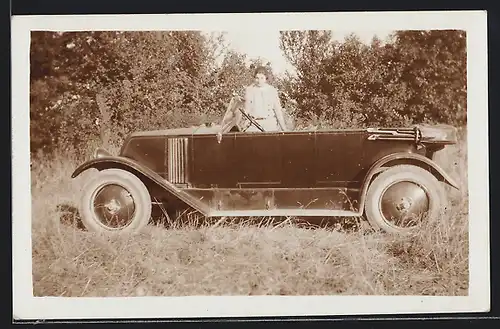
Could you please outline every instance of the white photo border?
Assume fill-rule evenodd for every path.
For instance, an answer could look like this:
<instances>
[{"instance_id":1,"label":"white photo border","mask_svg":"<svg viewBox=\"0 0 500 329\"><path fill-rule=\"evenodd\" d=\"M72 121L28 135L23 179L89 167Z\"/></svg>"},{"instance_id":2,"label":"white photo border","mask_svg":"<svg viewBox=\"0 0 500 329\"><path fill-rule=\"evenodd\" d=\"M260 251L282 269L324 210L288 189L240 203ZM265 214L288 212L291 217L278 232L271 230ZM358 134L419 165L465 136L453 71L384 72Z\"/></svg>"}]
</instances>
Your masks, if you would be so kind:
<instances>
[{"instance_id":1,"label":"white photo border","mask_svg":"<svg viewBox=\"0 0 500 329\"><path fill-rule=\"evenodd\" d=\"M488 118L487 51L487 11L430 11L426 12L368 12L312 13L132 15L13 16L12 22L12 176L13 210L12 214L13 254L13 315L15 319L53 319L176 318L346 315L405 314L464 312L485 312L490 310L489 220ZM220 31L250 29L300 30L309 29L341 30L346 31L368 30L376 29L407 30L454 29L465 30L467 35L468 175L469 183L469 258L470 280L468 296L450 297L416 296L242 296L227 297L217 296L95 298L33 297L31 231L30 134L29 125L30 65L29 52L31 31L143 30L207 30Z\"/></svg>"}]
</instances>

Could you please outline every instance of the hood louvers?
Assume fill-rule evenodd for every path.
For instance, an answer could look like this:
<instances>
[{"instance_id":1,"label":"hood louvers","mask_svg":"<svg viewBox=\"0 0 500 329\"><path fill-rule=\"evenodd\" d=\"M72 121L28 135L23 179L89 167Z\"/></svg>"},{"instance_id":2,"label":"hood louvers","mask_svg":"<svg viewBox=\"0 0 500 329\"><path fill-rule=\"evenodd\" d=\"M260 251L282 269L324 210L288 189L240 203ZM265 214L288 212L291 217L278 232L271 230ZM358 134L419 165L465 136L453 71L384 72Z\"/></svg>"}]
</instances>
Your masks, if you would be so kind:
<instances>
[{"instance_id":1,"label":"hood louvers","mask_svg":"<svg viewBox=\"0 0 500 329\"><path fill-rule=\"evenodd\" d=\"M188 138L168 138L166 147L167 167L167 180L174 184L186 184L188 180Z\"/></svg>"}]
</instances>

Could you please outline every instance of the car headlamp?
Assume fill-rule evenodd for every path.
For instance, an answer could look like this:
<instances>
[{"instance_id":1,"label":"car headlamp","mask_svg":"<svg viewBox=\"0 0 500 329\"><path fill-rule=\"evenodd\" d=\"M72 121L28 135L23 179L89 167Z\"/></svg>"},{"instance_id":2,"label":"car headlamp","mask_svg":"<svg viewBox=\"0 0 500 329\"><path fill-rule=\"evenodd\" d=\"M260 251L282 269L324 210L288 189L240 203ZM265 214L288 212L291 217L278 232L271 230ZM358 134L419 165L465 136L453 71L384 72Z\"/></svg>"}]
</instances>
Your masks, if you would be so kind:
<instances>
[{"instance_id":1,"label":"car headlamp","mask_svg":"<svg viewBox=\"0 0 500 329\"><path fill-rule=\"evenodd\" d=\"M94 152L93 157L95 158L99 158L112 156L112 154L108 152L108 151L104 149L99 147Z\"/></svg>"},{"instance_id":2,"label":"car headlamp","mask_svg":"<svg viewBox=\"0 0 500 329\"><path fill-rule=\"evenodd\" d=\"M457 131L455 127L442 125L444 126L419 126L418 128L420 131L422 136L422 140L432 141L436 141L449 142L453 143L457 141Z\"/></svg>"}]
</instances>

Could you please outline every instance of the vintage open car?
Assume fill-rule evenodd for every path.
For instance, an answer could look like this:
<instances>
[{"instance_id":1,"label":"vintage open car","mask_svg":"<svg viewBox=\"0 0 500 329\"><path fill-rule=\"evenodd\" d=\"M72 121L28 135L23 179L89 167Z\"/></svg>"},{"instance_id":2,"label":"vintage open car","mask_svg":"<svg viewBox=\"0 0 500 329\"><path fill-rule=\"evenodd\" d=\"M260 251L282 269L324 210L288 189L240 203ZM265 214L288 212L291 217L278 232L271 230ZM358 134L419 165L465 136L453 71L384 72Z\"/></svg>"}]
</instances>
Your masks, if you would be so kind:
<instances>
[{"instance_id":1,"label":"vintage open car","mask_svg":"<svg viewBox=\"0 0 500 329\"><path fill-rule=\"evenodd\" d=\"M257 122L247 115L233 98L221 125L137 132L127 137L118 155L114 156L102 148L96 150L92 159L80 165L72 174L73 178L92 167L100 171L84 187L79 210L83 223L89 230L109 232L138 231L150 222L153 204L160 204L170 216L189 209L205 217L253 217L257 216L296 217L365 217L374 229L394 233L404 233L417 229L425 219L436 219L447 203L444 184L459 188L456 182L432 160L436 152L457 141L457 133L455 127L418 125L404 128L383 128L272 132L249 132L239 123L242 116L251 124L259 126Z\"/></svg>"}]
</instances>

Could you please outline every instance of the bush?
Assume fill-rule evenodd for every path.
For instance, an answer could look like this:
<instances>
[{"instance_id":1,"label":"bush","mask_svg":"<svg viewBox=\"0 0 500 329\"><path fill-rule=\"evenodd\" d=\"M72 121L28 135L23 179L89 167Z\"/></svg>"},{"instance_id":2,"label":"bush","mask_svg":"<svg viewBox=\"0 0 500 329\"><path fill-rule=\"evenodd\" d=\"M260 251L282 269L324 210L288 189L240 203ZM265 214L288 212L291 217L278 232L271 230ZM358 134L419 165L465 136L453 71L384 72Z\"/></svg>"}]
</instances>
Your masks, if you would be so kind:
<instances>
[{"instance_id":1,"label":"bush","mask_svg":"<svg viewBox=\"0 0 500 329\"><path fill-rule=\"evenodd\" d=\"M219 120L233 91L241 91L251 76L245 57L233 52L223 51L224 61L219 65L216 60L220 38L213 39L195 31L179 32L89 32L67 33L33 32L31 48L31 148L34 153L40 150L49 153L69 147L77 149L85 148L88 143L118 143L128 134L134 131L196 125L208 121Z\"/></svg>"},{"instance_id":2,"label":"bush","mask_svg":"<svg viewBox=\"0 0 500 329\"><path fill-rule=\"evenodd\" d=\"M415 123L444 123L462 126L466 123L466 43L464 31L406 31L396 32L385 44L375 37L370 45L363 44L354 36L350 36L341 43L332 40L331 31L289 31L281 32L281 49L296 71L296 75L287 77L283 86L298 103L298 114L301 119L328 121L333 127L364 127L372 125L395 126L407 125Z\"/></svg>"}]
</instances>

